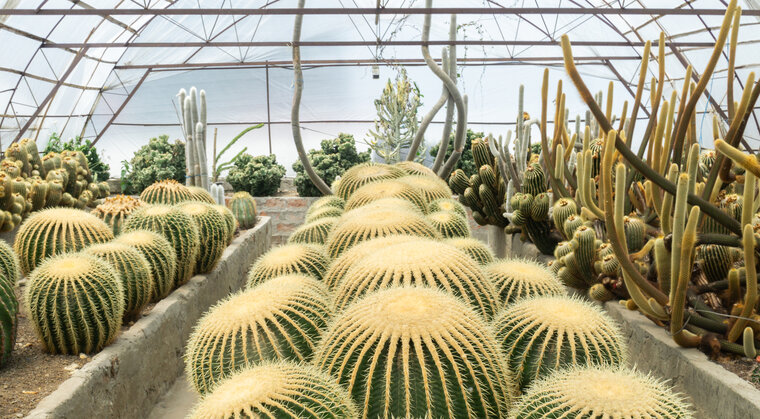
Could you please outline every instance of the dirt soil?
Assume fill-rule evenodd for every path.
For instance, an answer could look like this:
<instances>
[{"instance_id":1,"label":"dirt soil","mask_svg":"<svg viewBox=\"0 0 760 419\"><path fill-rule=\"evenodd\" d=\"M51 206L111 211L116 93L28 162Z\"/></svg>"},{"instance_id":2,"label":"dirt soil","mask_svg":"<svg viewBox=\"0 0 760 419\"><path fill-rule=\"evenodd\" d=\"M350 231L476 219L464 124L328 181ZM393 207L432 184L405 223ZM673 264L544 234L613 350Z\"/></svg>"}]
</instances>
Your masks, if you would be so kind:
<instances>
[{"instance_id":1,"label":"dirt soil","mask_svg":"<svg viewBox=\"0 0 760 419\"><path fill-rule=\"evenodd\" d=\"M714 360L716 362L727 370L735 374L741 378L747 381L757 389L760 390L760 356L753 360L745 357L721 356L719 358Z\"/></svg>"}]
</instances>

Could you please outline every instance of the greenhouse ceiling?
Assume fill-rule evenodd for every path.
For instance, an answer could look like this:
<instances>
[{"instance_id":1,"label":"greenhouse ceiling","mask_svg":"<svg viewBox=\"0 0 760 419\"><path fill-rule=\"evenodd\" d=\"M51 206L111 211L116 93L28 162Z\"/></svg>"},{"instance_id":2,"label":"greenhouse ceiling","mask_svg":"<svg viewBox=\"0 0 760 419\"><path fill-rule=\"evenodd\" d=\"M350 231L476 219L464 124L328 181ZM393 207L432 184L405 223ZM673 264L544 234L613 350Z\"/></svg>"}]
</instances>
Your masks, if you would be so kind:
<instances>
[{"instance_id":1,"label":"greenhouse ceiling","mask_svg":"<svg viewBox=\"0 0 760 419\"><path fill-rule=\"evenodd\" d=\"M180 88L195 85L208 91L210 126L218 129L220 138L229 138L246 126L263 122L267 130L258 130L249 140L258 155L274 151L286 163L294 160L289 114L292 95L292 31L297 2L293 0L88 0L5 0L0 15L0 149L25 136L44 141L55 131L65 137L81 135L103 146L112 165L127 158L150 138L163 134L181 138L174 96ZM439 59L441 47L452 44L447 38L452 13L456 13L458 58L462 90L469 95L469 128L502 134L513 124L519 84L526 85L526 109L537 111L541 69L549 66L553 79L565 79L558 38L566 32L573 41L575 58L593 89L603 90L611 80L615 86L616 110L633 97L644 43L665 33L668 88L678 90L688 64L700 70L709 56L727 2L718 0L675 1L523 0L437 0L429 10L421 0L307 0L300 46L306 72L302 122L307 148L318 147L318 140L346 131L362 139L376 114L372 100L379 95L385 80L403 65L428 99L440 93L440 81L426 68L420 51L422 21L426 13L434 15L429 45ZM712 114L725 119L726 83L710 84L699 106L700 129L709 134ZM739 50L756 49L760 39L760 9L756 0L744 0ZM738 54L736 66L736 90L758 64L757 54ZM760 123L755 115L744 136L755 149L760 143ZM574 94L567 98L570 113L586 114L581 100ZM716 70L716 80L725 80L727 62L725 53ZM653 54L648 69L653 77L659 71ZM371 66L381 67L381 80L373 80ZM422 113L433 103L423 100Z\"/></svg>"}]
</instances>

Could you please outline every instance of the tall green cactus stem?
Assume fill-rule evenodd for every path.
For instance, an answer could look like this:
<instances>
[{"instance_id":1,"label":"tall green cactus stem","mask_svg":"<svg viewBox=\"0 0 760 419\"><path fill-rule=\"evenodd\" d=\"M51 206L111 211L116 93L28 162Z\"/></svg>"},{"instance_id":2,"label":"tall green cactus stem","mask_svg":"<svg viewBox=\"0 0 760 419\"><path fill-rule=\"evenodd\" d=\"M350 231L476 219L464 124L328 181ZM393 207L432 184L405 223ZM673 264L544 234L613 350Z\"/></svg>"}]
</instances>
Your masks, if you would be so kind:
<instances>
[{"instance_id":1,"label":"tall green cactus stem","mask_svg":"<svg viewBox=\"0 0 760 419\"><path fill-rule=\"evenodd\" d=\"M141 252L148 263L152 280L151 302L156 302L164 298L172 291L177 268L177 257L174 249L171 243L161 234L147 230L137 230L119 235L114 242L130 246Z\"/></svg>"},{"instance_id":2,"label":"tall green cactus stem","mask_svg":"<svg viewBox=\"0 0 760 419\"><path fill-rule=\"evenodd\" d=\"M539 296L518 301L505 309L494 321L498 339L506 354L509 368L521 389L525 389L537 379L545 377L553 371L571 366L599 364L610 365L623 365L627 357L624 339L615 321L594 304L579 299L560 296Z\"/></svg>"},{"instance_id":3,"label":"tall green cactus stem","mask_svg":"<svg viewBox=\"0 0 760 419\"><path fill-rule=\"evenodd\" d=\"M293 232L288 239L288 243L300 243L322 245L326 242L328 236L338 218L334 217L323 218L310 222L304 224Z\"/></svg>"},{"instance_id":4,"label":"tall green cactus stem","mask_svg":"<svg viewBox=\"0 0 760 419\"><path fill-rule=\"evenodd\" d=\"M301 274L309 276L317 280L322 280L323 276L329 265L329 261L325 254L322 246L302 244L288 244L270 250L255 261L248 275L247 287L251 288L278 276L294 274Z\"/></svg>"},{"instance_id":5,"label":"tall green cactus stem","mask_svg":"<svg viewBox=\"0 0 760 419\"><path fill-rule=\"evenodd\" d=\"M423 214L428 212L426 200L417 188L401 182L392 180L386 180L369 183L355 190L345 204L345 210L348 211L361 207L375 201L386 198L398 198L412 202Z\"/></svg>"},{"instance_id":6,"label":"tall green cactus stem","mask_svg":"<svg viewBox=\"0 0 760 419\"><path fill-rule=\"evenodd\" d=\"M186 283L193 275L199 258L200 246L200 236L193 218L176 207L157 205L140 209L132 214L127 220L123 228L124 233L139 230L149 230L163 235L173 246L177 261L177 268L174 280L174 288L178 287Z\"/></svg>"},{"instance_id":7,"label":"tall green cactus stem","mask_svg":"<svg viewBox=\"0 0 760 419\"><path fill-rule=\"evenodd\" d=\"M451 198L441 198L431 202L429 206L429 211L432 213L439 211L445 211L452 212L458 214L463 217L467 218L467 212L465 208L462 204Z\"/></svg>"},{"instance_id":8,"label":"tall green cactus stem","mask_svg":"<svg viewBox=\"0 0 760 419\"><path fill-rule=\"evenodd\" d=\"M74 355L97 352L110 343L119 332L124 311L124 291L118 275L110 264L94 256L78 253L49 257L30 275L25 297L31 320L37 334L46 350L50 352Z\"/></svg>"},{"instance_id":9,"label":"tall green cactus stem","mask_svg":"<svg viewBox=\"0 0 760 419\"><path fill-rule=\"evenodd\" d=\"M464 237L470 237L470 229L467 219L453 212L443 211L438 211L428 215L428 219L432 225L433 225L443 238Z\"/></svg>"},{"instance_id":10,"label":"tall green cactus stem","mask_svg":"<svg viewBox=\"0 0 760 419\"><path fill-rule=\"evenodd\" d=\"M21 272L26 276L40 264L43 259L51 256L80 250L91 244L104 243L113 239L113 235L110 228L102 221L95 216L80 210L65 208L51 208L34 213L25 221L19 229L14 242L14 251L19 255Z\"/></svg>"},{"instance_id":11,"label":"tall green cactus stem","mask_svg":"<svg viewBox=\"0 0 760 419\"><path fill-rule=\"evenodd\" d=\"M241 229L248 229L253 227L256 225L257 217L257 209L255 199L247 192L236 192L228 203L228 208L231 210Z\"/></svg>"},{"instance_id":12,"label":"tall green cactus stem","mask_svg":"<svg viewBox=\"0 0 760 419\"><path fill-rule=\"evenodd\" d=\"M358 417L358 411L346 390L335 382L334 378L319 369L307 364L297 364L290 361L266 362L241 371L221 383L196 405L189 418L195 419L248 418L262 417L316 419L330 418L339 419L352 419Z\"/></svg>"},{"instance_id":13,"label":"tall green cactus stem","mask_svg":"<svg viewBox=\"0 0 760 419\"><path fill-rule=\"evenodd\" d=\"M452 173L448 180L448 184L452 191L459 195L463 194L466 188L469 187L469 180L465 173L462 169L455 169Z\"/></svg>"},{"instance_id":14,"label":"tall green cactus stem","mask_svg":"<svg viewBox=\"0 0 760 419\"><path fill-rule=\"evenodd\" d=\"M670 290L671 284L670 280L671 276L671 257L665 246L664 239L662 238L656 238L654 246L654 260L657 272L657 278L658 284L662 291L667 294L670 294Z\"/></svg>"},{"instance_id":15,"label":"tall green cactus stem","mask_svg":"<svg viewBox=\"0 0 760 419\"><path fill-rule=\"evenodd\" d=\"M398 179L398 181L406 184L418 190L422 195L427 205L428 204L439 199L451 198L452 192L447 183L441 179L437 177L414 175L409 175Z\"/></svg>"},{"instance_id":16,"label":"tall green cactus stem","mask_svg":"<svg viewBox=\"0 0 760 419\"><path fill-rule=\"evenodd\" d=\"M444 239L443 242L456 248L466 253L481 266L487 265L495 260L494 254L490 247L482 242L483 241L477 239L468 237L467 238L457 237L455 238Z\"/></svg>"},{"instance_id":17,"label":"tall green cactus stem","mask_svg":"<svg viewBox=\"0 0 760 419\"><path fill-rule=\"evenodd\" d=\"M751 225L744 225L743 244L745 266L749 267L746 271L746 290L740 316L731 328L728 334L728 338L729 342L735 342L743 332L744 328L747 324L747 320L751 315L754 309L758 299L757 282L757 275L756 270L751 267L755 267L755 238L753 229Z\"/></svg>"},{"instance_id":18,"label":"tall green cactus stem","mask_svg":"<svg viewBox=\"0 0 760 419\"><path fill-rule=\"evenodd\" d=\"M235 294L212 307L199 321L188 341L185 361L187 373L196 390L202 395L206 395L221 381L238 371L268 360L280 360L309 361L322 332L326 327L332 311L329 293L323 284L315 279L301 275L288 275L274 278L247 291Z\"/></svg>"},{"instance_id":19,"label":"tall green cactus stem","mask_svg":"<svg viewBox=\"0 0 760 419\"><path fill-rule=\"evenodd\" d=\"M566 240L569 240L572 236L572 232L566 232L564 228L566 220L572 215L578 215L578 206L572 198L561 198L556 200L553 206L552 217L555 226L563 235Z\"/></svg>"},{"instance_id":20,"label":"tall green cactus stem","mask_svg":"<svg viewBox=\"0 0 760 419\"><path fill-rule=\"evenodd\" d=\"M567 237L572 238L575 233L577 229L584 225L585 223L583 219L580 215L570 215L565 221L564 225L562 226L562 230Z\"/></svg>"},{"instance_id":21,"label":"tall green cactus stem","mask_svg":"<svg viewBox=\"0 0 760 419\"><path fill-rule=\"evenodd\" d=\"M19 260L17 255L10 244L4 240L0 240L0 277L6 279L12 287L14 286L20 277Z\"/></svg>"},{"instance_id":22,"label":"tall green cactus stem","mask_svg":"<svg viewBox=\"0 0 760 419\"><path fill-rule=\"evenodd\" d=\"M151 275L150 264L143 254L137 249L126 244L115 242L110 242L91 246L85 249L84 253L97 257L112 265L120 279L124 293L124 317L129 318L139 315L142 310L149 302L154 292L153 287L154 281Z\"/></svg>"},{"instance_id":23,"label":"tall green cactus stem","mask_svg":"<svg viewBox=\"0 0 760 419\"><path fill-rule=\"evenodd\" d=\"M337 310L342 310L365 295L383 289L404 286L427 286L441 289L453 295L461 298L486 319L491 319L501 306L492 283L486 277L478 264L463 252L451 246L428 239L417 239L379 249L353 264L335 289L335 306Z\"/></svg>"},{"instance_id":24,"label":"tall green cactus stem","mask_svg":"<svg viewBox=\"0 0 760 419\"><path fill-rule=\"evenodd\" d=\"M342 175L341 180L335 192L342 199L346 200L360 187L373 182L394 179L406 176L406 172L402 169L394 166L369 162L357 165L349 169Z\"/></svg>"},{"instance_id":25,"label":"tall green cactus stem","mask_svg":"<svg viewBox=\"0 0 760 419\"><path fill-rule=\"evenodd\" d=\"M495 285L500 298L501 304L507 307L521 299L540 295L561 296L566 295L563 285L549 268L538 262L526 259L499 259L483 267L487 276Z\"/></svg>"},{"instance_id":26,"label":"tall green cactus stem","mask_svg":"<svg viewBox=\"0 0 760 419\"><path fill-rule=\"evenodd\" d=\"M17 316L19 305L14 292L13 282L4 275L0 276L0 368L9 360L15 345L17 330Z\"/></svg>"},{"instance_id":27,"label":"tall green cactus stem","mask_svg":"<svg viewBox=\"0 0 760 419\"><path fill-rule=\"evenodd\" d=\"M141 201L150 204L172 205L193 199L189 188L172 179L159 181L147 187L140 195Z\"/></svg>"},{"instance_id":28,"label":"tall green cactus stem","mask_svg":"<svg viewBox=\"0 0 760 419\"><path fill-rule=\"evenodd\" d=\"M227 245L227 225L223 217L213 208L214 204L210 204L199 202L187 202L178 206L180 210L191 217L197 228L200 240L199 252L195 268L195 272L203 274L211 272L216 266L220 259Z\"/></svg>"},{"instance_id":29,"label":"tall green cactus stem","mask_svg":"<svg viewBox=\"0 0 760 419\"><path fill-rule=\"evenodd\" d=\"M422 287L396 287L372 293L353 304L335 318L323 337L314 357L315 364L338 379L349 391L353 399L362 406L360 418L393 417L497 418L505 416L514 396L514 384L505 368L491 328L465 303L444 291Z\"/></svg>"},{"instance_id":30,"label":"tall green cactus stem","mask_svg":"<svg viewBox=\"0 0 760 419\"><path fill-rule=\"evenodd\" d=\"M234 215L231 210L224 205L213 205L212 207L222 216L225 222L226 228L226 242L228 246L233 240L234 235L238 225L237 221Z\"/></svg>"},{"instance_id":31,"label":"tall green cactus stem","mask_svg":"<svg viewBox=\"0 0 760 419\"><path fill-rule=\"evenodd\" d=\"M137 209L145 204L140 200L129 196L121 195L107 198L92 211L91 213L102 220L111 227L114 235L118 235L127 217Z\"/></svg>"},{"instance_id":32,"label":"tall green cactus stem","mask_svg":"<svg viewBox=\"0 0 760 419\"><path fill-rule=\"evenodd\" d=\"M330 263L328 269L323 276L323 280L331 291L336 290L351 267L358 262L384 248L406 242L416 240L418 237L406 235L391 235L387 236L374 238L364 241L352 247Z\"/></svg>"},{"instance_id":33,"label":"tall green cactus stem","mask_svg":"<svg viewBox=\"0 0 760 419\"><path fill-rule=\"evenodd\" d=\"M211 204L216 204L216 202L212 196L207 190L197 186L188 187L191 196L190 200L200 202Z\"/></svg>"}]
</instances>

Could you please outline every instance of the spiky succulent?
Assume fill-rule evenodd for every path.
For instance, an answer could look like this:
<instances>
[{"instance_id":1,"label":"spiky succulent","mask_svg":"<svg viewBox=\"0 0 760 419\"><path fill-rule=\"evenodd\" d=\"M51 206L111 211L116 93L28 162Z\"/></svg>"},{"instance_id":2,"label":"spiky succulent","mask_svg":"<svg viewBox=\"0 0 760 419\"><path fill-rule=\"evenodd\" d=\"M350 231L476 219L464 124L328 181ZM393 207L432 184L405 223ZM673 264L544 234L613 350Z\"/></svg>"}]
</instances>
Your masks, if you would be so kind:
<instances>
[{"instance_id":1,"label":"spiky succulent","mask_svg":"<svg viewBox=\"0 0 760 419\"><path fill-rule=\"evenodd\" d=\"M20 276L18 257L10 244L4 240L0 240L0 276L8 280L11 286L15 285Z\"/></svg>"},{"instance_id":2,"label":"spiky succulent","mask_svg":"<svg viewBox=\"0 0 760 419\"><path fill-rule=\"evenodd\" d=\"M226 227L226 236L227 246L231 243L234 237L235 231L237 228L237 222L233 214L230 209L223 205L213 205L213 207L224 219Z\"/></svg>"},{"instance_id":3,"label":"spiky succulent","mask_svg":"<svg viewBox=\"0 0 760 419\"><path fill-rule=\"evenodd\" d=\"M4 276L0 276L0 368L4 365L10 357L15 344L17 329L17 315L19 306L14 291L13 283Z\"/></svg>"},{"instance_id":4,"label":"spiky succulent","mask_svg":"<svg viewBox=\"0 0 760 419\"><path fill-rule=\"evenodd\" d=\"M427 204L439 199L451 198L452 192L447 183L438 177L411 175L400 178L399 181L408 185L420 191Z\"/></svg>"},{"instance_id":5,"label":"spiky succulent","mask_svg":"<svg viewBox=\"0 0 760 419\"><path fill-rule=\"evenodd\" d=\"M97 257L111 264L117 273L122 285L124 293L124 317L128 318L139 314L150 301L153 291L153 279L151 275L150 265L144 255L138 250L126 244L113 242L89 246L83 252Z\"/></svg>"},{"instance_id":6,"label":"spiky succulent","mask_svg":"<svg viewBox=\"0 0 760 419\"><path fill-rule=\"evenodd\" d=\"M375 201L386 198L399 198L411 202L423 213L427 213L427 204L419 190L400 181L390 180L384 180L370 183L360 187L354 191L350 198L346 201L345 210L348 211L361 207Z\"/></svg>"},{"instance_id":7,"label":"spiky succulent","mask_svg":"<svg viewBox=\"0 0 760 419\"><path fill-rule=\"evenodd\" d=\"M95 216L81 210L66 208L53 208L35 212L23 223L19 229L14 242L14 251L19 255L21 272L26 276L39 265L42 260L48 257L64 253L78 251L91 244L98 243L104 243L113 239L112 231L104 222Z\"/></svg>"},{"instance_id":8,"label":"spiky succulent","mask_svg":"<svg viewBox=\"0 0 760 419\"><path fill-rule=\"evenodd\" d=\"M222 215L214 209L214 205L200 202L187 202L179 205L180 210L191 217L196 226L201 239L195 271L201 274L211 272L217 264L221 257L227 244L228 227Z\"/></svg>"},{"instance_id":9,"label":"spiky succulent","mask_svg":"<svg viewBox=\"0 0 760 419\"><path fill-rule=\"evenodd\" d=\"M374 238L364 241L352 247L331 262L328 269L323 276L323 280L332 291L337 288L351 267L368 256L373 254L381 249L401 243L416 240L418 237L406 235L391 235L387 236Z\"/></svg>"},{"instance_id":10,"label":"spiky succulent","mask_svg":"<svg viewBox=\"0 0 760 419\"><path fill-rule=\"evenodd\" d=\"M322 371L312 366L304 364L296 364L290 361L279 361L255 366L241 371L218 385L211 394L201 400L190 415L191 419L257 418L262 417L281 418L318 419L328 418L341 419L353 419L358 417L358 411L344 388L337 384L334 379Z\"/></svg>"},{"instance_id":11,"label":"spiky succulent","mask_svg":"<svg viewBox=\"0 0 760 419\"><path fill-rule=\"evenodd\" d=\"M129 196L121 195L106 198L106 199L91 212L111 227L114 235L118 235L121 231L121 228L127 217L134 211L145 204L140 200Z\"/></svg>"},{"instance_id":12,"label":"spiky succulent","mask_svg":"<svg viewBox=\"0 0 760 419\"><path fill-rule=\"evenodd\" d=\"M308 212L305 218L305 223L308 223L316 221L322 218L336 218L342 216L344 212L343 209L335 207L329 206L324 206L312 211Z\"/></svg>"},{"instance_id":13,"label":"spiky succulent","mask_svg":"<svg viewBox=\"0 0 760 419\"><path fill-rule=\"evenodd\" d=\"M195 186L191 186L187 188L190 193L190 200L193 201L206 203L211 204L216 204L216 202L211 195L207 190L201 187Z\"/></svg>"},{"instance_id":14,"label":"spiky succulent","mask_svg":"<svg viewBox=\"0 0 760 419\"><path fill-rule=\"evenodd\" d=\"M109 263L94 256L82 253L71 253L48 258L30 275L25 298L31 321L45 349L52 353L75 354L97 352L112 341L119 331L124 310L124 291L118 274Z\"/></svg>"},{"instance_id":15,"label":"spiky succulent","mask_svg":"<svg viewBox=\"0 0 760 419\"><path fill-rule=\"evenodd\" d=\"M463 251L467 254L481 266L493 262L495 258L494 254L490 247L478 239L466 237L454 237L456 238L445 239L444 243L451 245Z\"/></svg>"},{"instance_id":16,"label":"spiky succulent","mask_svg":"<svg viewBox=\"0 0 760 419\"><path fill-rule=\"evenodd\" d=\"M420 163L412 161L401 161L394 164L394 166L402 169L409 175L422 176L437 177L436 173L432 170L426 166Z\"/></svg>"},{"instance_id":17,"label":"spiky succulent","mask_svg":"<svg viewBox=\"0 0 760 419\"><path fill-rule=\"evenodd\" d=\"M288 239L288 243L296 243L317 244L321 245L325 243L329 234L338 218L334 217L328 218L321 218L311 222L306 223L294 231Z\"/></svg>"},{"instance_id":18,"label":"spiky succulent","mask_svg":"<svg viewBox=\"0 0 760 419\"><path fill-rule=\"evenodd\" d=\"M250 288L278 276L293 274L303 274L321 280L330 263L321 246L304 244L298 244L289 244L271 249L256 260L248 274L247 287Z\"/></svg>"},{"instance_id":19,"label":"spiky succulent","mask_svg":"<svg viewBox=\"0 0 760 419\"><path fill-rule=\"evenodd\" d=\"M229 201L227 205L232 212L241 229L248 229L254 227L257 221L257 209L255 199L247 192L236 192Z\"/></svg>"},{"instance_id":20,"label":"spiky succulent","mask_svg":"<svg viewBox=\"0 0 760 419\"><path fill-rule=\"evenodd\" d=\"M427 286L441 289L464 300L486 319L490 319L500 307L494 287L486 277L478 264L462 251L441 242L428 239L416 239L376 249L374 253L365 256L350 268L336 289L335 296L336 309L341 310L364 295L382 289L401 286Z\"/></svg>"},{"instance_id":21,"label":"spiky succulent","mask_svg":"<svg viewBox=\"0 0 760 419\"><path fill-rule=\"evenodd\" d=\"M146 188L140 195L140 199L144 202L149 204L172 205L192 199L192 195L188 187L179 183L173 179L166 179L154 183Z\"/></svg>"},{"instance_id":22,"label":"spiky succulent","mask_svg":"<svg viewBox=\"0 0 760 419\"><path fill-rule=\"evenodd\" d=\"M572 232L567 232L564 227L567 219L571 216L578 215L578 207L575 201L571 198L564 197L555 201L553 206L552 217L555 226L565 239L569 240L572 236Z\"/></svg>"},{"instance_id":23,"label":"spiky succulent","mask_svg":"<svg viewBox=\"0 0 760 419\"><path fill-rule=\"evenodd\" d=\"M433 201L429 204L429 210L431 213L439 211L444 211L453 212L467 218L467 212L465 208L462 204L455 200L451 198L441 198Z\"/></svg>"},{"instance_id":24,"label":"spiky succulent","mask_svg":"<svg viewBox=\"0 0 760 419\"><path fill-rule=\"evenodd\" d=\"M674 392L662 381L636 371L625 368L591 366L571 368L555 372L549 376L536 382L516 403L510 413L509 419L549 419L570 418L585 419L604 418L615 419L638 418L685 419L692 418L691 408L682 395Z\"/></svg>"},{"instance_id":25,"label":"spiky succulent","mask_svg":"<svg viewBox=\"0 0 760 419\"><path fill-rule=\"evenodd\" d=\"M731 248L727 246L715 245L702 245L698 248L697 261L709 282L713 282L726 279L728 272L736 261L741 259L741 249Z\"/></svg>"},{"instance_id":26,"label":"spiky succulent","mask_svg":"<svg viewBox=\"0 0 760 419\"><path fill-rule=\"evenodd\" d=\"M152 281L152 286L151 301L156 302L165 297L172 291L177 268L177 258L173 247L169 241L161 234L147 230L138 230L124 233L117 237L114 243L124 244L134 248L142 253L148 263Z\"/></svg>"},{"instance_id":27,"label":"spiky succulent","mask_svg":"<svg viewBox=\"0 0 760 419\"><path fill-rule=\"evenodd\" d=\"M333 208L338 209L342 211L345 206L345 200L335 195L326 195L314 201L307 210L306 215L309 216L315 212L324 208Z\"/></svg>"},{"instance_id":28,"label":"spiky succulent","mask_svg":"<svg viewBox=\"0 0 760 419\"><path fill-rule=\"evenodd\" d=\"M338 185L334 188L336 195L347 201L351 195L360 187L373 182L398 178L405 176L407 174L403 169L389 165L370 162L354 166L346 171L342 176Z\"/></svg>"},{"instance_id":29,"label":"spiky succulent","mask_svg":"<svg viewBox=\"0 0 760 419\"><path fill-rule=\"evenodd\" d=\"M508 307L494 320L497 331L497 338L506 353L509 368L521 389L525 389L535 380L546 376L555 370L576 365L601 364L620 365L626 360L626 351L623 338L616 323L597 306L579 299L561 296L540 296L520 300Z\"/></svg>"},{"instance_id":30,"label":"spiky succulent","mask_svg":"<svg viewBox=\"0 0 760 419\"><path fill-rule=\"evenodd\" d=\"M509 374L505 367L491 328L465 303L444 291L425 287L396 287L372 293L348 307L335 318L325 334L315 355L314 363L338 379L339 383L347 387L352 397L362 408L360 418L397 417L498 418L506 415L515 390Z\"/></svg>"},{"instance_id":31,"label":"spiky succulent","mask_svg":"<svg viewBox=\"0 0 760 419\"><path fill-rule=\"evenodd\" d=\"M499 295L501 303L508 307L513 303L524 298L543 295L554 296L562 296L566 295L563 285L550 269L541 263L531 260L519 259L503 259L497 260L485 266L484 270L487 276L494 284Z\"/></svg>"},{"instance_id":32,"label":"spiky succulent","mask_svg":"<svg viewBox=\"0 0 760 419\"><path fill-rule=\"evenodd\" d=\"M315 279L302 275L288 275L274 278L251 289L231 296L214 307L199 321L187 344L186 366L187 374L197 391L202 395L207 393L218 383L236 371L266 360L289 359L299 361L309 361L321 334L332 312L329 294L324 285Z\"/></svg>"},{"instance_id":33,"label":"spiky succulent","mask_svg":"<svg viewBox=\"0 0 760 419\"><path fill-rule=\"evenodd\" d=\"M454 212L444 211L438 211L428 215L428 220L444 238L463 237L470 237L470 229L467 219Z\"/></svg>"}]
</instances>

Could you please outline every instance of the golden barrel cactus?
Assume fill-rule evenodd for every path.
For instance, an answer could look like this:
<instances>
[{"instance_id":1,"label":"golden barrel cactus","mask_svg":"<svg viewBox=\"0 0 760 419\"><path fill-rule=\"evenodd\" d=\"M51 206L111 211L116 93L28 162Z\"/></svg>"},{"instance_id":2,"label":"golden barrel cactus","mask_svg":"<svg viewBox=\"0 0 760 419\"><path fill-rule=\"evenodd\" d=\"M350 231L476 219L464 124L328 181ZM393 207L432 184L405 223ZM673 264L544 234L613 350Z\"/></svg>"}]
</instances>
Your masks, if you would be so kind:
<instances>
[{"instance_id":1,"label":"golden barrel cactus","mask_svg":"<svg viewBox=\"0 0 760 419\"><path fill-rule=\"evenodd\" d=\"M467 219L454 212L444 211L437 211L428 215L428 219L434 227L438 230L442 237L446 238L461 237L470 237L470 229Z\"/></svg>"},{"instance_id":2,"label":"golden barrel cactus","mask_svg":"<svg viewBox=\"0 0 760 419\"><path fill-rule=\"evenodd\" d=\"M344 172L338 184L334 189L336 195L344 200L348 200L351 195L359 188L369 183L403 177L407 174L403 169L389 165L370 162L357 165Z\"/></svg>"},{"instance_id":3,"label":"golden barrel cactus","mask_svg":"<svg viewBox=\"0 0 760 419\"><path fill-rule=\"evenodd\" d=\"M337 289L350 268L355 264L363 260L365 257L373 254L379 250L393 245L418 239L414 236L404 235L389 235L391 236L378 237L365 241L354 246L342 254L337 258L331 262L328 269L323 276L323 280L331 290Z\"/></svg>"},{"instance_id":4,"label":"golden barrel cactus","mask_svg":"<svg viewBox=\"0 0 760 419\"><path fill-rule=\"evenodd\" d=\"M332 217L322 218L304 224L294 231L288 239L288 243L301 243L323 245L326 241L329 234L338 218Z\"/></svg>"},{"instance_id":5,"label":"golden barrel cactus","mask_svg":"<svg viewBox=\"0 0 760 419\"><path fill-rule=\"evenodd\" d=\"M392 165L403 170L409 175L424 176L437 177L436 173L432 170L424 165L420 163L413 161L401 161Z\"/></svg>"},{"instance_id":6,"label":"golden barrel cactus","mask_svg":"<svg viewBox=\"0 0 760 419\"><path fill-rule=\"evenodd\" d=\"M375 201L386 198L396 198L408 201L415 205L422 213L427 213L427 203L420 191L416 188L400 181L390 180L368 183L357 189L346 202L344 210L349 211L361 207Z\"/></svg>"},{"instance_id":7,"label":"golden barrel cactus","mask_svg":"<svg viewBox=\"0 0 760 419\"><path fill-rule=\"evenodd\" d=\"M456 237L443 240L443 242L459 249L465 252L479 264L482 265L487 265L495 260L494 254L490 247L477 239L469 237Z\"/></svg>"},{"instance_id":8,"label":"golden barrel cactus","mask_svg":"<svg viewBox=\"0 0 760 419\"><path fill-rule=\"evenodd\" d=\"M293 274L304 274L320 281L329 265L329 261L324 252L323 247L315 245L301 244L287 244L270 250L255 261L248 275L247 284L248 289L278 276Z\"/></svg>"},{"instance_id":9,"label":"golden barrel cactus","mask_svg":"<svg viewBox=\"0 0 760 419\"><path fill-rule=\"evenodd\" d=\"M211 195L207 190L201 187L195 186L191 186L187 188L190 193L190 201L202 202L209 204L216 204L216 202Z\"/></svg>"},{"instance_id":10,"label":"golden barrel cactus","mask_svg":"<svg viewBox=\"0 0 760 419\"><path fill-rule=\"evenodd\" d=\"M467 219L467 213L466 209L462 204L455 200L451 198L441 198L433 201L429 204L429 211L431 212L444 211L453 212L458 214Z\"/></svg>"},{"instance_id":11,"label":"golden barrel cactus","mask_svg":"<svg viewBox=\"0 0 760 419\"><path fill-rule=\"evenodd\" d=\"M192 200L192 195L189 188L172 179L166 179L154 183L146 188L140 195L140 200L148 204L171 205L177 204L185 201Z\"/></svg>"},{"instance_id":12,"label":"golden barrel cactus","mask_svg":"<svg viewBox=\"0 0 760 419\"><path fill-rule=\"evenodd\" d=\"M116 271L121 282L124 293L124 317L128 318L138 315L149 302L153 294L153 281L149 263L140 251L126 244L113 242L89 246L83 252L97 257L109 263Z\"/></svg>"},{"instance_id":13,"label":"golden barrel cactus","mask_svg":"<svg viewBox=\"0 0 760 419\"><path fill-rule=\"evenodd\" d=\"M235 232L237 228L237 221L234 216L230 209L223 205L213 205L212 207L222 216L225 222L226 228L226 242L228 246L233 240Z\"/></svg>"},{"instance_id":14,"label":"golden barrel cactus","mask_svg":"<svg viewBox=\"0 0 760 419\"><path fill-rule=\"evenodd\" d=\"M452 196L452 192L447 183L438 177L409 175L398 179L398 181L406 184L420 191L426 203L428 204L439 199L450 199Z\"/></svg>"},{"instance_id":15,"label":"golden barrel cactus","mask_svg":"<svg viewBox=\"0 0 760 419\"><path fill-rule=\"evenodd\" d=\"M197 262L195 268L195 272L203 274L211 272L216 266L220 259L227 245L228 230L228 226L223 217L218 211L214 209L214 205L201 202L186 202L177 206L180 210L191 217L198 230L200 241L199 252Z\"/></svg>"},{"instance_id":16,"label":"golden barrel cactus","mask_svg":"<svg viewBox=\"0 0 760 419\"><path fill-rule=\"evenodd\" d=\"M485 266L484 270L487 276L496 286L501 302L508 306L518 300L524 298L543 295L558 296L564 296L566 293L562 283L550 269L539 262L518 258L514 259L503 259L497 260Z\"/></svg>"},{"instance_id":17,"label":"golden barrel cactus","mask_svg":"<svg viewBox=\"0 0 760 419\"><path fill-rule=\"evenodd\" d=\"M169 241L161 234L147 230L138 230L124 233L117 237L114 243L124 244L134 248L142 253L148 263L152 280L151 295L151 301L156 302L167 296L172 291L177 268L177 258L173 247Z\"/></svg>"},{"instance_id":18,"label":"golden barrel cactus","mask_svg":"<svg viewBox=\"0 0 760 419\"><path fill-rule=\"evenodd\" d=\"M236 192L229 201L228 204L229 209L231 210L241 229L250 229L256 225L258 212L255 200L249 193L244 191L242 192Z\"/></svg>"},{"instance_id":19,"label":"golden barrel cactus","mask_svg":"<svg viewBox=\"0 0 760 419\"><path fill-rule=\"evenodd\" d=\"M121 195L116 196L107 198L92 211L93 214L102 220L111 227L114 235L118 235L127 217L133 212L145 204L138 199L129 196Z\"/></svg>"}]
</instances>

